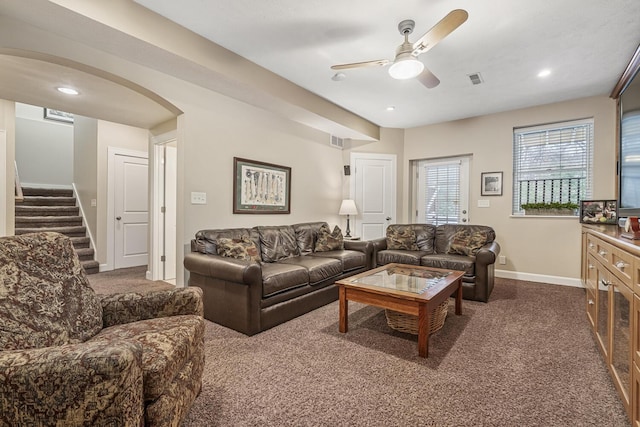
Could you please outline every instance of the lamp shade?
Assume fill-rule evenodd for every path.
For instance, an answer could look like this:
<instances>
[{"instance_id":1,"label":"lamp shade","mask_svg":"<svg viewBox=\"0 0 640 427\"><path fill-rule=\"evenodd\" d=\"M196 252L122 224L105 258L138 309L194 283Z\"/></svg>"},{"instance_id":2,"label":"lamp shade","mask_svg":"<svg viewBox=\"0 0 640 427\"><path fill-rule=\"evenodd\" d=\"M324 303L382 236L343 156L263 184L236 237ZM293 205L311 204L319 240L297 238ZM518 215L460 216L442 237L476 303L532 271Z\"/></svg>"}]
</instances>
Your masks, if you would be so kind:
<instances>
[{"instance_id":1,"label":"lamp shade","mask_svg":"<svg viewBox=\"0 0 640 427\"><path fill-rule=\"evenodd\" d=\"M390 67L388 71L391 77L395 79L409 79L418 76L424 69L424 64L409 53L399 54L395 61Z\"/></svg>"},{"instance_id":2,"label":"lamp shade","mask_svg":"<svg viewBox=\"0 0 640 427\"><path fill-rule=\"evenodd\" d=\"M339 212L339 215L356 215L358 214L356 206L355 201L350 199L346 199L342 201Z\"/></svg>"}]
</instances>

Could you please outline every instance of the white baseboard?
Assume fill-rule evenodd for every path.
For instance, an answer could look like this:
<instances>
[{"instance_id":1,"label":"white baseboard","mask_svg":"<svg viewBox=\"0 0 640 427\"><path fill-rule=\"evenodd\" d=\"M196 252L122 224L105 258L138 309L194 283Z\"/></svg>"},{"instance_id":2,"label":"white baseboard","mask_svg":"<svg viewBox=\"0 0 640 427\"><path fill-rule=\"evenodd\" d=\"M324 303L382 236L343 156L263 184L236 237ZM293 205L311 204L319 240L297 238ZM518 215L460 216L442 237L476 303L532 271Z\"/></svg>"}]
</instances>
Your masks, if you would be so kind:
<instances>
[{"instance_id":1,"label":"white baseboard","mask_svg":"<svg viewBox=\"0 0 640 427\"><path fill-rule=\"evenodd\" d=\"M99 272L109 271L113 270L107 267L109 267L108 264L104 263L106 264L100 264L99 267Z\"/></svg>"},{"instance_id":2,"label":"white baseboard","mask_svg":"<svg viewBox=\"0 0 640 427\"><path fill-rule=\"evenodd\" d=\"M505 270L495 270L495 276L501 278L520 280L559 285L577 287L583 287L581 280L576 278L557 276L544 275L538 274L517 272Z\"/></svg>"}]
</instances>

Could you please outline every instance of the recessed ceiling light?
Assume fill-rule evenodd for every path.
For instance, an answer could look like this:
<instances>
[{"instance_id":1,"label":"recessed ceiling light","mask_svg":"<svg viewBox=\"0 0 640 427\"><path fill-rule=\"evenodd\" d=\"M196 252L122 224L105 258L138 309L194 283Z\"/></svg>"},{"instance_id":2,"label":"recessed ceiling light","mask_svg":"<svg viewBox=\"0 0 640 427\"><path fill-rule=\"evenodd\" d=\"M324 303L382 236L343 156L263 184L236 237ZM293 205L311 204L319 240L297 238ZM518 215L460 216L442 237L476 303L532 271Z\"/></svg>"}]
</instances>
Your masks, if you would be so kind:
<instances>
[{"instance_id":1,"label":"recessed ceiling light","mask_svg":"<svg viewBox=\"0 0 640 427\"><path fill-rule=\"evenodd\" d=\"M551 74L551 70L549 69L543 69L545 70L541 70L538 74L538 77L546 77L550 75Z\"/></svg>"},{"instance_id":2,"label":"recessed ceiling light","mask_svg":"<svg viewBox=\"0 0 640 427\"><path fill-rule=\"evenodd\" d=\"M345 79L346 77L345 73L339 72L335 74L334 74L331 79L334 81L341 81Z\"/></svg>"},{"instance_id":3,"label":"recessed ceiling light","mask_svg":"<svg viewBox=\"0 0 640 427\"><path fill-rule=\"evenodd\" d=\"M56 89L60 92L69 95L78 95L79 93L78 91L72 88L66 87L57 87Z\"/></svg>"},{"instance_id":4,"label":"recessed ceiling light","mask_svg":"<svg viewBox=\"0 0 640 427\"><path fill-rule=\"evenodd\" d=\"M394 106L389 106L385 108L387 109L385 110L390 111L394 111L396 107Z\"/></svg>"}]
</instances>

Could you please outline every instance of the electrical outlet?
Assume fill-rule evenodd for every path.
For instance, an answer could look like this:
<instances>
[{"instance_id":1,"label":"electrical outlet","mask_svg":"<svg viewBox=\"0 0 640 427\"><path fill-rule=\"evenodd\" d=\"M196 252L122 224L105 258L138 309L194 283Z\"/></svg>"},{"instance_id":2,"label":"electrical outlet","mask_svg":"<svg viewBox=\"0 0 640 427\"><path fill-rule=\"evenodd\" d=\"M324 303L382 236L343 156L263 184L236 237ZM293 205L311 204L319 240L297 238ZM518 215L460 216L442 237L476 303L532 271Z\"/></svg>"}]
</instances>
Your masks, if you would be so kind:
<instances>
[{"instance_id":1,"label":"electrical outlet","mask_svg":"<svg viewBox=\"0 0 640 427\"><path fill-rule=\"evenodd\" d=\"M477 206L481 208L486 208L490 207L490 200L482 199L481 199L477 201Z\"/></svg>"},{"instance_id":2,"label":"electrical outlet","mask_svg":"<svg viewBox=\"0 0 640 427\"><path fill-rule=\"evenodd\" d=\"M206 193L202 192L191 192L191 204L202 204L202 205L206 204Z\"/></svg>"},{"instance_id":3,"label":"electrical outlet","mask_svg":"<svg viewBox=\"0 0 640 427\"><path fill-rule=\"evenodd\" d=\"M499 264L504 265L506 264L506 256L500 255L499 258Z\"/></svg>"}]
</instances>

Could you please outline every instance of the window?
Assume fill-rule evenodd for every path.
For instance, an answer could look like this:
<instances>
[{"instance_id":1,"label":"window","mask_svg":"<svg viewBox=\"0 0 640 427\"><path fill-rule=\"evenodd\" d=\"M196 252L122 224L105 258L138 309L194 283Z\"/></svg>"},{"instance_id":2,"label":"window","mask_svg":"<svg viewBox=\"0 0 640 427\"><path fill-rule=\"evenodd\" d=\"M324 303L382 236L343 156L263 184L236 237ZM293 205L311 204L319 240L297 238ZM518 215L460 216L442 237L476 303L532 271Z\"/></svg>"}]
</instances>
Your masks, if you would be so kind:
<instances>
[{"instance_id":1,"label":"window","mask_svg":"<svg viewBox=\"0 0 640 427\"><path fill-rule=\"evenodd\" d=\"M451 158L432 161L421 161L417 163L417 201L416 222L438 225L449 223L467 222L469 175L469 158Z\"/></svg>"},{"instance_id":2,"label":"window","mask_svg":"<svg viewBox=\"0 0 640 427\"><path fill-rule=\"evenodd\" d=\"M579 205L580 200L591 198L591 181L593 157L593 120L589 119L541 126L514 129L513 162L514 166L513 193L513 214L523 214L522 205L528 203L574 203Z\"/></svg>"},{"instance_id":3,"label":"window","mask_svg":"<svg viewBox=\"0 0 640 427\"><path fill-rule=\"evenodd\" d=\"M620 156L621 166L620 171L621 175L620 192L620 208L636 208L640 207L640 112L638 110L623 114L621 122L621 151Z\"/></svg>"}]
</instances>

